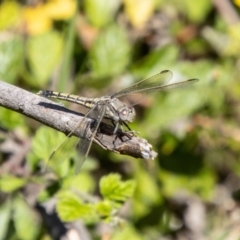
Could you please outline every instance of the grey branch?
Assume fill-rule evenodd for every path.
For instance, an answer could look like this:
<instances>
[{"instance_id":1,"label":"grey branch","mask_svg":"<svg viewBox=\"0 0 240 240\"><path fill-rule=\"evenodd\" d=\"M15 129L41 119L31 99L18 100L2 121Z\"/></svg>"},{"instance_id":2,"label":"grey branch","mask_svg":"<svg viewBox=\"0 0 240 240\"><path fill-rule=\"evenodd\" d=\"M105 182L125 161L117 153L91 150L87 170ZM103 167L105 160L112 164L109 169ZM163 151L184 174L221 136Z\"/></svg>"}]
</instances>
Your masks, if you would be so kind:
<instances>
[{"instance_id":1,"label":"grey branch","mask_svg":"<svg viewBox=\"0 0 240 240\"><path fill-rule=\"evenodd\" d=\"M94 119L86 118L79 128L76 129L77 124L82 120L83 115L65 108L57 103L7 83L0 81L0 106L1 106L20 113L35 120L64 133L67 135L75 129L72 135L82 138L91 136ZM99 131L93 141L105 149L113 151L117 153L131 156L136 158L153 159L157 156L157 153L152 150L152 146L144 139L134 136L129 137L129 134L126 134L119 129L116 134L113 134L114 127L105 123L101 123Z\"/></svg>"}]
</instances>

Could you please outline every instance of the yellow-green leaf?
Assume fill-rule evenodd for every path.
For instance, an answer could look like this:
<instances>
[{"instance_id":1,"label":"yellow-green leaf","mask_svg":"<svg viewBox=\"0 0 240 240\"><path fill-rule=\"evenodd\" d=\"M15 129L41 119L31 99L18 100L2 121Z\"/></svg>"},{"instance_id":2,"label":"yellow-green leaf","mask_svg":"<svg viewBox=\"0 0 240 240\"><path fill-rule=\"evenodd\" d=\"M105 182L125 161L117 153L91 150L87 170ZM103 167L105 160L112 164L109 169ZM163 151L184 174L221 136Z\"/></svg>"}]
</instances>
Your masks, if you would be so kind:
<instances>
[{"instance_id":1,"label":"yellow-green leaf","mask_svg":"<svg viewBox=\"0 0 240 240\"><path fill-rule=\"evenodd\" d=\"M26 181L26 180L21 178L10 175L4 175L0 177L0 191L6 192L8 193L17 190L19 188L20 188L25 185Z\"/></svg>"},{"instance_id":2,"label":"yellow-green leaf","mask_svg":"<svg viewBox=\"0 0 240 240\"><path fill-rule=\"evenodd\" d=\"M104 198L111 200L120 201L124 201L128 198L132 196L135 188L135 182L131 180L125 181L121 181L120 176L119 174L110 174L107 176L105 176L101 178L100 183L100 191Z\"/></svg>"},{"instance_id":3,"label":"yellow-green leaf","mask_svg":"<svg viewBox=\"0 0 240 240\"><path fill-rule=\"evenodd\" d=\"M58 197L59 199L57 205L57 212L62 221L73 221L78 219L81 218L86 221L89 221L94 220L98 217L96 217L96 213L94 210L94 206L90 204L86 203L83 203L81 199L76 195L75 195L69 191L65 191L67 192L61 192Z\"/></svg>"}]
</instances>

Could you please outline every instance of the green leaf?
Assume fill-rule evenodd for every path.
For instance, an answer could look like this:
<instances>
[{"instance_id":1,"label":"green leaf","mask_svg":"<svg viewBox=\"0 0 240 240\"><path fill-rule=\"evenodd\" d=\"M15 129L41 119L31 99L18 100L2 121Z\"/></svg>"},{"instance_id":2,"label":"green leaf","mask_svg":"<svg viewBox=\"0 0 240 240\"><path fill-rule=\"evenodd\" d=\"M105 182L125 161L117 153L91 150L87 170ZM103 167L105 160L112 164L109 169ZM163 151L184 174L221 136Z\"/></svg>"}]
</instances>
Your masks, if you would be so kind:
<instances>
[{"instance_id":1,"label":"green leaf","mask_svg":"<svg viewBox=\"0 0 240 240\"><path fill-rule=\"evenodd\" d=\"M81 171L78 175L74 176L71 176L64 179L62 187L65 189L70 189L75 190L81 192L92 193L95 189L95 182L91 175L87 172L85 172Z\"/></svg>"},{"instance_id":2,"label":"green leaf","mask_svg":"<svg viewBox=\"0 0 240 240\"><path fill-rule=\"evenodd\" d=\"M62 51L63 47L63 40L61 36L61 35L56 32L50 32L43 35L34 36L28 40L27 55L28 55L29 63L31 69L33 74L34 75L39 86L44 86L47 82L49 78L53 73L54 69L60 61Z\"/></svg>"},{"instance_id":3,"label":"green leaf","mask_svg":"<svg viewBox=\"0 0 240 240\"><path fill-rule=\"evenodd\" d=\"M116 231L115 232L112 238L110 239L113 240L120 240L125 239L138 240L142 240L143 238L142 236L138 234L136 230L131 226L130 225L128 226L122 227L122 228Z\"/></svg>"},{"instance_id":4,"label":"green leaf","mask_svg":"<svg viewBox=\"0 0 240 240\"><path fill-rule=\"evenodd\" d=\"M214 172L209 169L205 168L198 172L199 173L192 176L184 175L173 174L162 169L159 173L159 177L160 179L163 183L163 188L162 190L165 195L165 196L172 197L174 194L182 189L186 189L202 197L202 199L207 200L208 200L212 199L213 195L213 191L212 190L216 184L216 180Z\"/></svg>"},{"instance_id":5,"label":"green leaf","mask_svg":"<svg viewBox=\"0 0 240 240\"><path fill-rule=\"evenodd\" d=\"M18 74L22 66L23 54L23 42L21 38L14 35L8 35L8 37L6 37L4 41L2 39L0 42L0 79L7 82L12 83L16 81L17 74Z\"/></svg>"},{"instance_id":6,"label":"green leaf","mask_svg":"<svg viewBox=\"0 0 240 240\"><path fill-rule=\"evenodd\" d=\"M100 191L104 198L111 200L118 201L125 201L127 198L132 197L133 194L135 189L135 182L131 180L125 181L121 181L120 176L119 174L108 174L110 175L101 178L100 183Z\"/></svg>"},{"instance_id":7,"label":"green leaf","mask_svg":"<svg viewBox=\"0 0 240 240\"><path fill-rule=\"evenodd\" d=\"M162 199L162 195L156 182L152 176L138 165L136 170L135 171L135 178L137 182L136 188L133 201L133 208L134 212L138 217L146 215L150 210L151 212L152 206L153 206L161 203Z\"/></svg>"},{"instance_id":8,"label":"green leaf","mask_svg":"<svg viewBox=\"0 0 240 240\"><path fill-rule=\"evenodd\" d=\"M28 153L27 159L29 163L33 168L37 163L36 161L43 160L47 166L47 167L54 170L61 176L65 175L67 173L69 165L69 162L67 161L66 160L73 156L76 153L74 148L65 149L65 151L61 152L63 154L58 155L58 157L53 160L49 159L51 155L66 138L67 137L63 134L57 131L44 126L38 129L34 138L32 142L32 153ZM70 138L69 141L72 141L72 138Z\"/></svg>"},{"instance_id":9,"label":"green leaf","mask_svg":"<svg viewBox=\"0 0 240 240\"><path fill-rule=\"evenodd\" d=\"M36 213L28 206L24 200L20 198L16 198L14 201L14 212L13 216L14 224L18 238L19 239L29 240L36 239L39 233L41 228L39 228L40 221Z\"/></svg>"},{"instance_id":10,"label":"green leaf","mask_svg":"<svg viewBox=\"0 0 240 240\"><path fill-rule=\"evenodd\" d=\"M106 201L101 201L97 203L95 207L98 213L103 217L110 217L111 214L113 210L113 208L112 204L108 201L104 200Z\"/></svg>"},{"instance_id":11,"label":"green leaf","mask_svg":"<svg viewBox=\"0 0 240 240\"><path fill-rule=\"evenodd\" d=\"M0 177L0 190L4 192L9 193L18 189L19 188L20 188L26 184L26 180L21 178L16 177L11 175L4 175Z\"/></svg>"},{"instance_id":12,"label":"green leaf","mask_svg":"<svg viewBox=\"0 0 240 240\"><path fill-rule=\"evenodd\" d=\"M182 1L181 2L181 6L182 10L188 17L192 22L200 23L206 19L206 17L209 13L212 7L212 3L208 0L194 1L188 0L184 0ZM179 2L178 3L179 5Z\"/></svg>"},{"instance_id":13,"label":"green leaf","mask_svg":"<svg viewBox=\"0 0 240 240\"><path fill-rule=\"evenodd\" d=\"M13 111L6 108L1 107L0 110L0 120L1 126L2 126L10 130L15 129L17 127L22 126L20 127L24 126L25 121L23 116L22 115L18 113Z\"/></svg>"},{"instance_id":14,"label":"green leaf","mask_svg":"<svg viewBox=\"0 0 240 240\"><path fill-rule=\"evenodd\" d=\"M58 196L59 200L56 207L57 211L58 214L62 221L66 221L66 222L71 221L78 220L76 219L82 218L83 220L88 222L95 221L97 218L96 212L94 211L94 207L92 204L84 203L81 200L81 199L69 191L64 191L66 192L61 192Z\"/></svg>"},{"instance_id":15,"label":"green leaf","mask_svg":"<svg viewBox=\"0 0 240 240\"><path fill-rule=\"evenodd\" d=\"M180 50L177 46L173 45L167 45L163 48L161 48L151 52L143 59L135 64L134 65L132 69L133 74L140 78L144 79L149 76L159 73L160 71L168 69L172 67L175 63L179 55Z\"/></svg>"},{"instance_id":16,"label":"green leaf","mask_svg":"<svg viewBox=\"0 0 240 240\"><path fill-rule=\"evenodd\" d=\"M37 130L32 142L32 150L35 155L40 159L43 159L46 163L50 155L57 146L57 145L61 143L65 138L64 134L61 133L48 127L42 126Z\"/></svg>"},{"instance_id":17,"label":"green leaf","mask_svg":"<svg viewBox=\"0 0 240 240\"><path fill-rule=\"evenodd\" d=\"M11 203L10 201L6 201L5 203L1 205L0 210L0 238L1 240L3 239L7 239L5 238L8 230L9 224L11 217Z\"/></svg>"},{"instance_id":18,"label":"green leaf","mask_svg":"<svg viewBox=\"0 0 240 240\"><path fill-rule=\"evenodd\" d=\"M117 10L120 5L120 1L116 1L102 0L101 1L97 0L85 0L84 3L85 13L87 14L88 18L91 22L91 23L97 27L102 27L109 23L113 21L114 16Z\"/></svg>"},{"instance_id":19,"label":"green leaf","mask_svg":"<svg viewBox=\"0 0 240 240\"><path fill-rule=\"evenodd\" d=\"M114 24L106 29L99 37L94 44L91 50L90 54L91 62L93 73L93 75L99 78L104 77L114 76L119 74L124 71L130 60L130 45L127 39L125 32L119 27Z\"/></svg>"}]
</instances>

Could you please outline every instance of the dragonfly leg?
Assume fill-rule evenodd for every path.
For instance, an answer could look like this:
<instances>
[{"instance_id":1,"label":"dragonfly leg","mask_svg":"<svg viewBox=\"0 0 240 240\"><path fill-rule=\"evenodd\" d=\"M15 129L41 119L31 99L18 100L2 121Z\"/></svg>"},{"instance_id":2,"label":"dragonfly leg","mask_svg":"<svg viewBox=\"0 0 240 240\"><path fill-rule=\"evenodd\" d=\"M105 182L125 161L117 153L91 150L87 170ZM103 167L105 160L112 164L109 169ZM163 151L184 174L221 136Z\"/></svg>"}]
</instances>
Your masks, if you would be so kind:
<instances>
[{"instance_id":1,"label":"dragonfly leg","mask_svg":"<svg viewBox=\"0 0 240 240\"><path fill-rule=\"evenodd\" d=\"M119 122L115 123L113 120L111 121L114 127L113 135L115 135L117 131L119 126Z\"/></svg>"},{"instance_id":2,"label":"dragonfly leg","mask_svg":"<svg viewBox=\"0 0 240 240\"><path fill-rule=\"evenodd\" d=\"M122 143L123 142L130 140L131 140L134 135L134 133L129 131L118 131L118 134L116 134L115 139L113 143L116 143L114 142L118 139L117 138L121 139ZM128 140L123 138L126 137L128 138Z\"/></svg>"},{"instance_id":3,"label":"dragonfly leg","mask_svg":"<svg viewBox=\"0 0 240 240\"><path fill-rule=\"evenodd\" d=\"M114 134L115 135L119 127L119 122L114 122L113 120L111 121L114 127L113 135ZM125 132L122 126L122 124L127 127L128 130L131 131L132 131L128 125L124 122L121 122L120 127L121 125L121 129L124 133Z\"/></svg>"},{"instance_id":4,"label":"dragonfly leg","mask_svg":"<svg viewBox=\"0 0 240 240\"><path fill-rule=\"evenodd\" d=\"M119 125L121 126L122 136L126 136L130 139L134 136L132 135L130 136L129 132L131 131L124 131L122 124L121 123L120 125L118 121L117 123L112 120L112 123L114 127L113 135L116 135L116 139L115 140L117 139L117 135L116 134L119 127ZM123 125L126 125L129 130L131 130L126 123L122 122L125 124ZM122 137L121 138L123 141Z\"/></svg>"},{"instance_id":5,"label":"dragonfly leg","mask_svg":"<svg viewBox=\"0 0 240 240\"><path fill-rule=\"evenodd\" d=\"M127 131L124 133L132 134L133 137L135 134L139 134L141 133L133 130L131 130L131 128L126 124L128 123L123 122L123 124L127 127L129 131Z\"/></svg>"},{"instance_id":6,"label":"dragonfly leg","mask_svg":"<svg viewBox=\"0 0 240 240\"><path fill-rule=\"evenodd\" d=\"M119 123L118 121L117 123L112 120L112 123L115 128L114 129L113 134L115 135L119 127L119 125L120 125L122 132L126 134L127 135L129 135L131 132L133 136L135 133L138 134L140 133L133 130L131 130L131 129L126 122L123 121ZM123 124L128 130L129 131L125 131L123 127Z\"/></svg>"},{"instance_id":7,"label":"dragonfly leg","mask_svg":"<svg viewBox=\"0 0 240 240\"><path fill-rule=\"evenodd\" d=\"M121 126L121 130L123 134L131 139L135 134L139 134L140 133L133 130L131 130L131 129L127 124L126 122L120 122L122 123L117 122L117 123L112 120L112 123L114 127L113 135L115 135L119 127L119 125ZM124 130L123 125L127 127L128 131L126 131Z\"/></svg>"},{"instance_id":8,"label":"dragonfly leg","mask_svg":"<svg viewBox=\"0 0 240 240\"><path fill-rule=\"evenodd\" d=\"M123 122L123 126L124 124L130 132L132 131L130 127L128 126L126 122Z\"/></svg>"}]
</instances>

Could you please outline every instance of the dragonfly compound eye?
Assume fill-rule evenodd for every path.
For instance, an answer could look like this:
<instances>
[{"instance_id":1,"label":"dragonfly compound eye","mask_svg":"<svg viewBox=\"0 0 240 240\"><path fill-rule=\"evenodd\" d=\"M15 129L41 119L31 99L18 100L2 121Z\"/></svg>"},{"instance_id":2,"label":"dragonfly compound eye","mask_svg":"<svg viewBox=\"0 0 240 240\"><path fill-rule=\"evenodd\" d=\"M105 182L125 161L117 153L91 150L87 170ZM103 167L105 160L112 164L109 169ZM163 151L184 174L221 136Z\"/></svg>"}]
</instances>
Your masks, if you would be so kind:
<instances>
[{"instance_id":1,"label":"dragonfly compound eye","mask_svg":"<svg viewBox=\"0 0 240 240\"><path fill-rule=\"evenodd\" d=\"M133 107L125 107L120 111L120 115L119 116L122 121L131 122L132 122L135 117L135 111Z\"/></svg>"},{"instance_id":2,"label":"dragonfly compound eye","mask_svg":"<svg viewBox=\"0 0 240 240\"><path fill-rule=\"evenodd\" d=\"M127 108L129 109L129 117L128 121L131 122L133 121L136 115L135 109L132 107Z\"/></svg>"}]
</instances>

